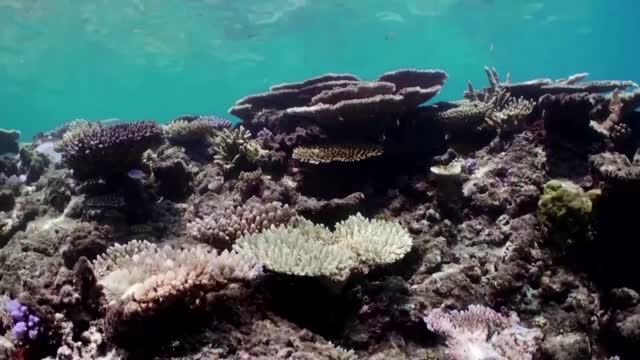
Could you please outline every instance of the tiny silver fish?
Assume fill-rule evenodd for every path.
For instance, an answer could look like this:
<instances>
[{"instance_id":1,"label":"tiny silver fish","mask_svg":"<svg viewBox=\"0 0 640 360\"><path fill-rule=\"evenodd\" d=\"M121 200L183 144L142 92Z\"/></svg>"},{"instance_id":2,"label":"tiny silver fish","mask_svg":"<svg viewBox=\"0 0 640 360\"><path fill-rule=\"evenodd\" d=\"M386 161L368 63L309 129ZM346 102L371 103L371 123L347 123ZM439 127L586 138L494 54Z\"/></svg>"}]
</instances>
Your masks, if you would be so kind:
<instances>
[{"instance_id":1,"label":"tiny silver fish","mask_svg":"<svg viewBox=\"0 0 640 360\"><path fill-rule=\"evenodd\" d=\"M127 174L130 178L138 180L143 180L145 177L145 175L143 171L139 169L131 169Z\"/></svg>"}]
</instances>

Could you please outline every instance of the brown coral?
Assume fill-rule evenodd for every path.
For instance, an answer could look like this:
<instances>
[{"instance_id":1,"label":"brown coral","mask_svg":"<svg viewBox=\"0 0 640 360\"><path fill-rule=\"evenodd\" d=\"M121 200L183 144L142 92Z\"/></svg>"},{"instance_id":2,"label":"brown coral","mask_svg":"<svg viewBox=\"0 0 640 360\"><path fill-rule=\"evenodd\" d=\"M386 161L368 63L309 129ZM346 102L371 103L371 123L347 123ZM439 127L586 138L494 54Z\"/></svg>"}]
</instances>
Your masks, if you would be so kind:
<instances>
[{"instance_id":1,"label":"brown coral","mask_svg":"<svg viewBox=\"0 0 640 360\"><path fill-rule=\"evenodd\" d=\"M294 150L293 154L293 158L300 161L313 164L337 162L355 162L382 155L383 151L382 147L377 145L357 145L352 144L348 145L326 145L306 147L299 147Z\"/></svg>"},{"instance_id":2,"label":"brown coral","mask_svg":"<svg viewBox=\"0 0 640 360\"><path fill-rule=\"evenodd\" d=\"M201 242L207 243L219 248L226 248L232 244L236 239L243 235L256 233L272 226L287 223L296 216L295 212L286 205L276 202L265 204L251 202L241 206L233 207L226 207L214 211L203 219L197 219L187 225L188 233L195 239Z\"/></svg>"}]
</instances>

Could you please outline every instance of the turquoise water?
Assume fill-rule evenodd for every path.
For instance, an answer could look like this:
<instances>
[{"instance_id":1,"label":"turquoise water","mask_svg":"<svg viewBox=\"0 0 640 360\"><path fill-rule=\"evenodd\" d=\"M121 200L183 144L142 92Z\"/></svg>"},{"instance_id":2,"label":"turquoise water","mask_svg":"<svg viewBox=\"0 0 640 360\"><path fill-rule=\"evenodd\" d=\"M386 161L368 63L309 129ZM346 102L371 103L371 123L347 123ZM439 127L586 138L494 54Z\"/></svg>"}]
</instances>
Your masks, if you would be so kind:
<instances>
[{"instance_id":1,"label":"turquoise water","mask_svg":"<svg viewBox=\"0 0 640 360\"><path fill-rule=\"evenodd\" d=\"M226 111L239 97L266 90L271 84L297 80L327 72L350 72L365 78L373 78L385 71L403 67L442 68L450 73L450 79L438 99L460 98L468 79L480 86L486 83L482 67L486 64L497 67L502 73L511 72L514 80L540 76L563 77L576 72L590 72L592 78L614 78L640 80L637 39L640 34L640 4L633 0L325 0L55 0L0 0L0 127L20 129L25 141L36 133L75 118L102 119L115 117L125 120L152 119L166 121L185 113L226 115Z\"/></svg>"}]
</instances>

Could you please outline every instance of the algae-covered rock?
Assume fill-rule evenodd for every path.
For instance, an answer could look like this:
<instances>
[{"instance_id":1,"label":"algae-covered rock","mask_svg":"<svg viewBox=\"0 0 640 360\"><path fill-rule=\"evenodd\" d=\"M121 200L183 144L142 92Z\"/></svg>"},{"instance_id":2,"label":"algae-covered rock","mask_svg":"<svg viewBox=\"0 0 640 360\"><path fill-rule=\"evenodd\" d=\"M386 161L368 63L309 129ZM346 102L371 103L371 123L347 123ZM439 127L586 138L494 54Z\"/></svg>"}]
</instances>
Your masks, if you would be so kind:
<instances>
[{"instance_id":1,"label":"algae-covered rock","mask_svg":"<svg viewBox=\"0 0 640 360\"><path fill-rule=\"evenodd\" d=\"M9 153L18 153L19 149L19 145L18 140L20 136L20 132L15 130L6 130L0 128L0 154Z\"/></svg>"},{"instance_id":2,"label":"algae-covered rock","mask_svg":"<svg viewBox=\"0 0 640 360\"><path fill-rule=\"evenodd\" d=\"M599 191L593 191L585 192L581 187L570 181L558 180L551 180L545 184L542 195L538 203L538 216L541 222L546 226L549 231L549 239L561 248L565 249L572 246L590 239L591 221L591 216L593 208L593 202L599 195Z\"/></svg>"}]
</instances>

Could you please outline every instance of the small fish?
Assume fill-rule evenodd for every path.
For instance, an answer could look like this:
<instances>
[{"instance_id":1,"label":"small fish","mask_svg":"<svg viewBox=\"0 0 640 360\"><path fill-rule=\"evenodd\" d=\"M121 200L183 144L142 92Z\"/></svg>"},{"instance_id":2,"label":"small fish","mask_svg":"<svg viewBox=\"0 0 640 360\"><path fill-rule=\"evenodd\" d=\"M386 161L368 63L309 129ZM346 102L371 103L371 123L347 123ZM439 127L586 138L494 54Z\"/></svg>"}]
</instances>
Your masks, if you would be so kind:
<instances>
[{"instance_id":1,"label":"small fish","mask_svg":"<svg viewBox=\"0 0 640 360\"><path fill-rule=\"evenodd\" d=\"M100 120L100 123L107 125L117 124L118 123L122 122L122 120L118 118L107 118L109 119Z\"/></svg>"},{"instance_id":2,"label":"small fish","mask_svg":"<svg viewBox=\"0 0 640 360\"><path fill-rule=\"evenodd\" d=\"M494 52L495 48L494 43L491 43L489 47L489 52L492 53Z\"/></svg>"},{"instance_id":3,"label":"small fish","mask_svg":"<svg viewBox=\"0 0 640 360\"><path fill-rule=\"evenodd\" d=\"M126 174L131 178L137 180L142 180L145 178L145 174L142 170L138 169L132 169Z\"/></svg>"},{"instance_id":4,"label":"small fish","mask_svg":"<svg viewBox=\"0 0 640 360\"><path fill-rule=\"evenodd\" d=\"M394 40L396 37L396 33L394 32L390 32L386 34L385 35L385 40Z\"/></svg>"}]
</instances>

